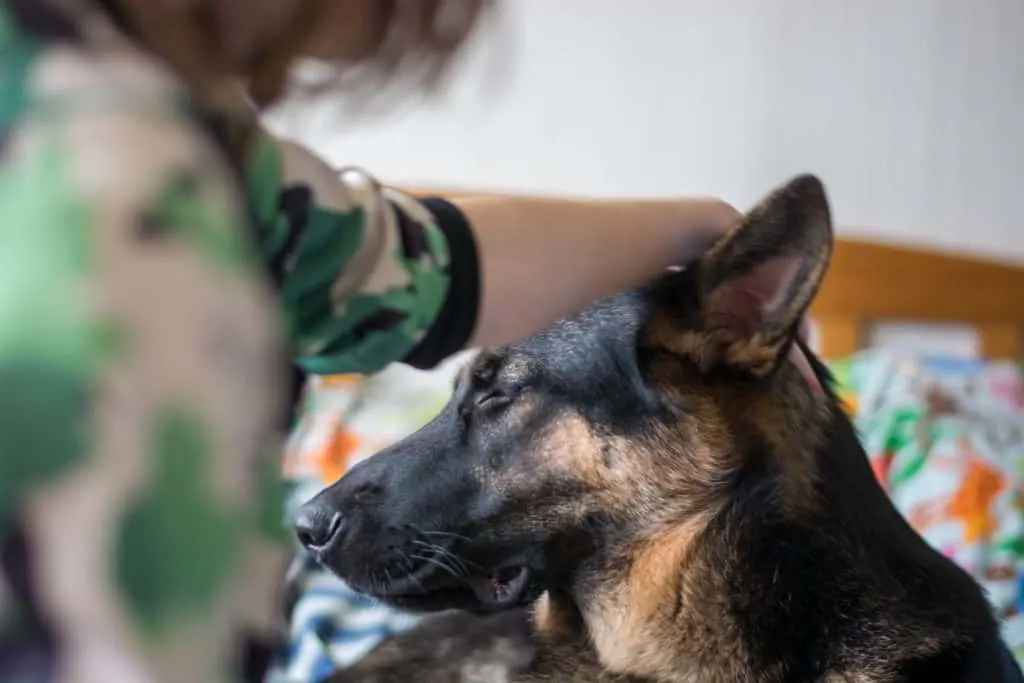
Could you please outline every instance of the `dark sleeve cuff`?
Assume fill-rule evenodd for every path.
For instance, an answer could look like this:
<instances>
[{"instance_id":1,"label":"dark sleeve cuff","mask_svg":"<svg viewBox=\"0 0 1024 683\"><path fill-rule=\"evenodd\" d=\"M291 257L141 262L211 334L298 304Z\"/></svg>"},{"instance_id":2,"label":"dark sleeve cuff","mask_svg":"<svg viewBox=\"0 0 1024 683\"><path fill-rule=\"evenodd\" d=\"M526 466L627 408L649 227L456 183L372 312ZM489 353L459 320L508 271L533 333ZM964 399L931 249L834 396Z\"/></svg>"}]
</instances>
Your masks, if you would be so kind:
<instances>
[{"instance_id":1,"label":"dark sleeve cuff","mask_svg":"<svg viewBox=\"0 0 1024 683\"><path fill-rule=\"evenodd\" d=\"M465 348L475 330L480 306L480 264L476 242L471 227L461 210L449 201L437 197L419 200L433 215L448 244L449 252L449 287L446 299L437 317L425 336L406 356L402 362L418 369L431 369L447 358Z\"/></svg>"}]
</instances>

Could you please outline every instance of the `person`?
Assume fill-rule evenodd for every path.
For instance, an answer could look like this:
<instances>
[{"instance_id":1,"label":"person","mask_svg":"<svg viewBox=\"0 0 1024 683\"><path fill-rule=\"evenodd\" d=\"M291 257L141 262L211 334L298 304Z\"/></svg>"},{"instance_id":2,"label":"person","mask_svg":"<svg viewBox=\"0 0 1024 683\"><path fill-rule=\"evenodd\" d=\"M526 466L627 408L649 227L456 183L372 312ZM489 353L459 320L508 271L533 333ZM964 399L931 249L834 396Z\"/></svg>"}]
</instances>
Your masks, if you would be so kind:
<instances>
[{"instance_id":1,"label":"person","mask_svg":"<svg viewBox=\"0 0 1024 683\"><path fill-rule=\"evenodd\" d=\"M692 258L737 218L731 206L715 199L585 202L518 198L415 199L354 168L339 174L299 144L275 140L259 126L259 112L290 93L292 68L308 57L332 65L332 86L358 95L436 87L461 47L494 8L481 0L0 0L0 449L0 681L76 683L193 683L229 677L239 633L273 630L281 555L279 436L290 363L314 374L372 373L394 362L428 368L462 348L509 342L606 294L640 285L669 266Z\"/></svg>"}]
</instances>

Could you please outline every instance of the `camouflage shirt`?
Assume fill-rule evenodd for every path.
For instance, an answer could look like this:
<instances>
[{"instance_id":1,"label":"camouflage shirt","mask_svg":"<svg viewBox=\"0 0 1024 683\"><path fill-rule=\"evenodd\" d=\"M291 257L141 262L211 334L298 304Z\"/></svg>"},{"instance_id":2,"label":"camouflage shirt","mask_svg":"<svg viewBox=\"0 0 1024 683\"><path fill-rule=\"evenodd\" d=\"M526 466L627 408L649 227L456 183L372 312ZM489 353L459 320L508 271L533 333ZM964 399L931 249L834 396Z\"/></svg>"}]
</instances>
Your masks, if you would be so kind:
<instances>
[{"instance_id":1,"label":"camouflage shirt","mask_svg":"<svg viewBox=\"0 0 1024 683\"><path fill-rule=\"evenodd\" d=\"M275 628L276 589L283 562L279 502L279 432L291 357L307 373L373 372L398 359L425 368L463 346L475 321L478 290L476 253L469 228L456 208L442 201L418 200L382 187L358 169L337 173L300 147L259 134L237 158L221 141L222 120L201 111L167 70L137 49L104 11L85 0L0 0L0 554L0 683L207 683L235 680L230 660L241 630Z\"/></svg>"}]
</instances>

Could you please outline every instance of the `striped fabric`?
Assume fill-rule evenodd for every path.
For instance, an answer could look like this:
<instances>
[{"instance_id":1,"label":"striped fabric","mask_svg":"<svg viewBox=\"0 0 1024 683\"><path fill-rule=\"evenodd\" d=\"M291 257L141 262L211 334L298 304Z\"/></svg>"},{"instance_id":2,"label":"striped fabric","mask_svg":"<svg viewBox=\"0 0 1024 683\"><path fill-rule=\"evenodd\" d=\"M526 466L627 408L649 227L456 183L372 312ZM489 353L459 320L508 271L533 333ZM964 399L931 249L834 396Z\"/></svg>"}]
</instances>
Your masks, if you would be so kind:
<instances>
[{"instance_id":1,"label":"striped fabric","mask_svg":"<svg viewBox=\"0 0 1024 683\"><path fill-rule=\"evenodd\" d=\"M290 614L289 645L271 673L267 683L311 683L320 681L336 669L356 662L386 637L416 624L417 617L381 605L352 591L341 581L319 568L303 555L296 558L290 581L299 594Z\"/></svg>"}]
</instances>

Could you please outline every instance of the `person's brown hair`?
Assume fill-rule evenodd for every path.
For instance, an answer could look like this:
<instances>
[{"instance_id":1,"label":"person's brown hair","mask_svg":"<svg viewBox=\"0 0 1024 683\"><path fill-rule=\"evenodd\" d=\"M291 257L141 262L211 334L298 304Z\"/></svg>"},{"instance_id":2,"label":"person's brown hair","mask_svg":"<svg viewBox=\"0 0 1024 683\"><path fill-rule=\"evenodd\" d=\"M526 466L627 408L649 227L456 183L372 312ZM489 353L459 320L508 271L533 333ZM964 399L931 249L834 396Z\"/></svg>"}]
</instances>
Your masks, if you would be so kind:
<instances>
[{"instance_id":1,"label":"person's brown hair","mask_svg":"<svg viewBox=\"0 0 1024 683\"><path fill-rule=\"evenodd\" d=\"M428 89L437 84L454 56L476 28L484 14L494 6L494 0L106 0L116 5L136 40L171 64L203 97L214 97L222 85L240 78L255 103L262 108L276 102L286 93L293 68L307 56L327 62L340 83L351 85L383 85L401 78L400 82Z\"/></svg>"}]
</instances>

